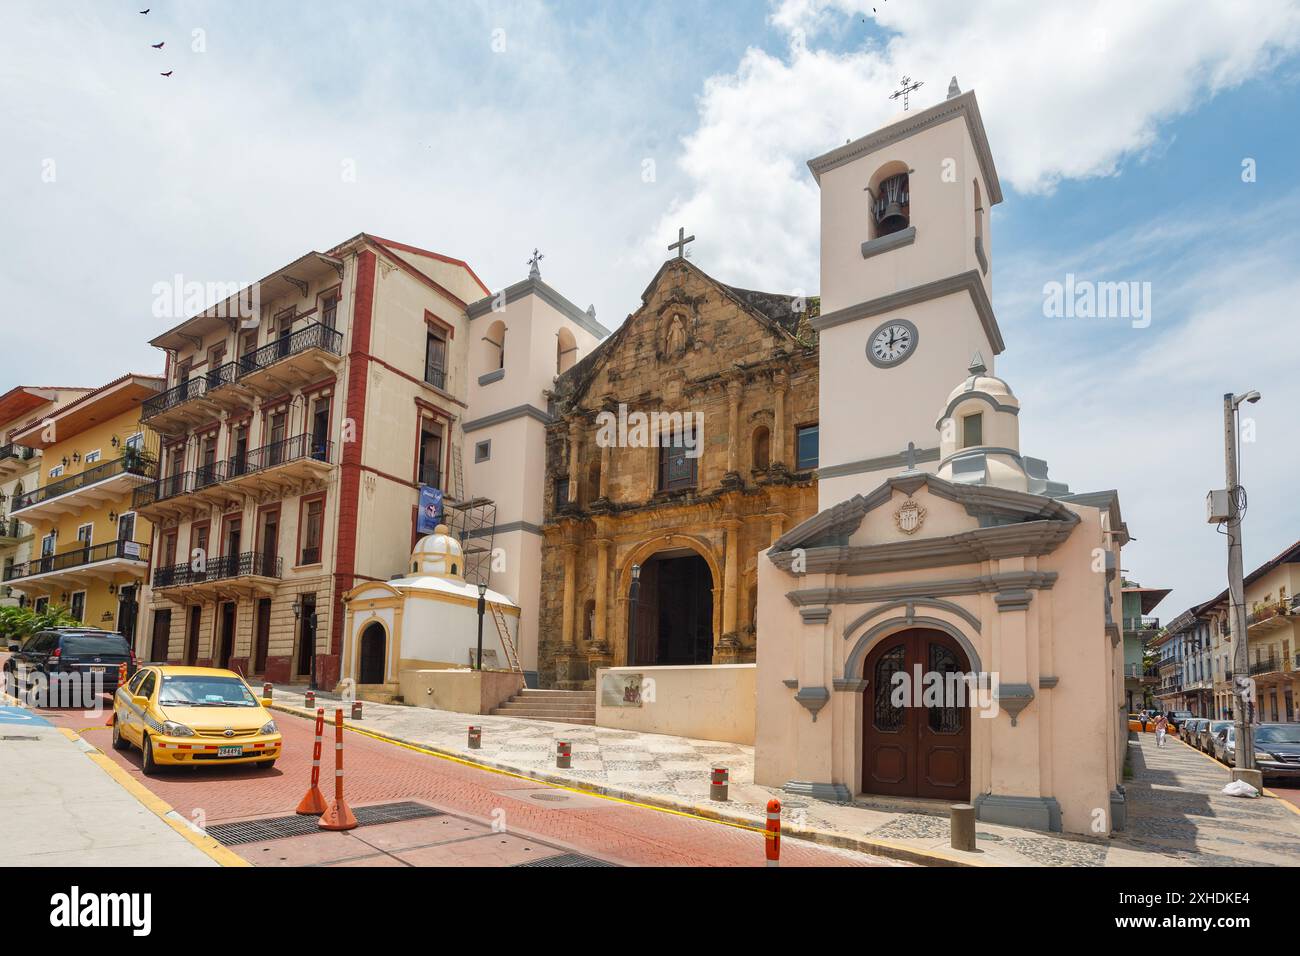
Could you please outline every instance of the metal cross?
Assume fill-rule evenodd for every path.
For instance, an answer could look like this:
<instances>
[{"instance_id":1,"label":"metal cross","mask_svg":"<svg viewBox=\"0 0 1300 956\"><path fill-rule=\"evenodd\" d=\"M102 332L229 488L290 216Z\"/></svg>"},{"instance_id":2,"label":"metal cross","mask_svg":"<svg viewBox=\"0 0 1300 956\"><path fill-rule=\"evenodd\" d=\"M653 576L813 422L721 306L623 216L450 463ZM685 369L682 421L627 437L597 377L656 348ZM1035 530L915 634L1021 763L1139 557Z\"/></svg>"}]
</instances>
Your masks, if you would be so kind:
<instances>
[{"instance_id":1,"label":"metal cross","mask_svg":"<svg viewBox=\"0 0 1300 956\"><path fill-rule=\"evenodd\" d=\"M908 445L904 453L906 468L908 472L916 470L916 449L914 443L909 441Z\"/></svg>"},{"instance_id":2,"label":"metal cross","mask_svg":"<svg viewBox=\"0 0 1300 956\"><path fill-rule=\"evenodd\" d=\"M910 76L904 75L901 80L902 88L890 94L890 99L897 99L901 96L903 100L904 110L907 111L909 107L909 93L919 88L923 85L923 81L917 81L913 82Z\"/></svg>"},{"instance_id":3,"label":"metal cross","mask_svg":"<svg viewBox=\"0 0 1300 956\"><path fill-rule=\"evenodd\" d=\"M679 227L679 233L678 242L669 245L668 250L677 250L677 258L681 259L685 257L685 248L687 243L695 240L695 235L685 236L684 229Z\"/></svg>"},{"instance_id":4,"label":"metal cross","mask_svg":"<svg viewBox=\"0 0 1300 956\"><path fill-rule=\"evenodd\" d=\"M530 268L530 275L539 275L539 266L540 260L544 258L544 254L540 254L536 247L532 256L528 261Z\"/></svg>"}]
</instances>

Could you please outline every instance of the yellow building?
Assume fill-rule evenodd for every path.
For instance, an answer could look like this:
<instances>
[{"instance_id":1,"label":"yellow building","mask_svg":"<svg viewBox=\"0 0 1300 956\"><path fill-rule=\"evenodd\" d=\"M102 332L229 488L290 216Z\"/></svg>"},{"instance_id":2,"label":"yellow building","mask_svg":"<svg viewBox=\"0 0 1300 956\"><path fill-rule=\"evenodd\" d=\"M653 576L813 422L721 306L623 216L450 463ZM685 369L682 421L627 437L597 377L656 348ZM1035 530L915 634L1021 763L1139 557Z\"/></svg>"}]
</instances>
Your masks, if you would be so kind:
<instances>
[{"instance_id":1,"label":"yellow building","mask_svg":"<svg viewBox=\"0 0 1300 956\"><path fill-rule=\"evenodd\" d=\"M8 570L6 583L39 609L54 604L66 606L83 623L133 636L149 564L152 527L132 512L132 490L149 479L155 472L154 447L140 423L140 404L161 390L162 378L129 373L33 421L12 435L12 442L41 452L39 486L14 498L10 514L33 529L35 547L29 560Z\"/></svg>"}]
</instances>

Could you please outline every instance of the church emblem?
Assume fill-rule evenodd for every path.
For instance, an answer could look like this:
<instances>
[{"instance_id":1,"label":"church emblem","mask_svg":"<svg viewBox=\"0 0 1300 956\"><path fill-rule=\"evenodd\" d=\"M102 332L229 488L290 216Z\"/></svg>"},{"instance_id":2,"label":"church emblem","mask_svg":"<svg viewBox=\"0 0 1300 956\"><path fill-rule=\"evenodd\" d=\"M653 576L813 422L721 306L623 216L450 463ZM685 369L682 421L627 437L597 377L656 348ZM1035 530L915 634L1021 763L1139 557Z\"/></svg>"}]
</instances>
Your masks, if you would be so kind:
<instances>
[{"instance_id":1,"label":"church emblem","mask_svg":"<svg viewBox=\"0 0 1300 956\"><path fill-rule=\"evenodd\" d=\"M916 501L909 497L902 504L894 514L895 522L899 530L905 534L913 534L922 527L926 514L926 509L920 506Z\"/></svg>"}]
</instances>

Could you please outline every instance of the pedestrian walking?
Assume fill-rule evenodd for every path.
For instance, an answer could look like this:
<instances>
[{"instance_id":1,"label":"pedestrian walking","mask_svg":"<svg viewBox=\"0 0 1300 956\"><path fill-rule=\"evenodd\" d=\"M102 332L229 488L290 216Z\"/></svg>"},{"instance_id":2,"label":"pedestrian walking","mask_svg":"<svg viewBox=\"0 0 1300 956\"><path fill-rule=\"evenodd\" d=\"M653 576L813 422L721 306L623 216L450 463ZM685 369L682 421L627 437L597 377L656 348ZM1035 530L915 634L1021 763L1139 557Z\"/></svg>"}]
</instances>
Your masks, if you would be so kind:
<instances>
[{"instance_id":1,"label":"pedestrian walking","mask_svg":"<svg viewBox=\"0 0 1300 956\"><path fill-rule=\"evenodd\" d=\"M1168 724L1167 717L1163 714L1159 714L1156 719L1154 726L1155 729L1157 748L1164 748Z\"/></svg>"}]
</instances>

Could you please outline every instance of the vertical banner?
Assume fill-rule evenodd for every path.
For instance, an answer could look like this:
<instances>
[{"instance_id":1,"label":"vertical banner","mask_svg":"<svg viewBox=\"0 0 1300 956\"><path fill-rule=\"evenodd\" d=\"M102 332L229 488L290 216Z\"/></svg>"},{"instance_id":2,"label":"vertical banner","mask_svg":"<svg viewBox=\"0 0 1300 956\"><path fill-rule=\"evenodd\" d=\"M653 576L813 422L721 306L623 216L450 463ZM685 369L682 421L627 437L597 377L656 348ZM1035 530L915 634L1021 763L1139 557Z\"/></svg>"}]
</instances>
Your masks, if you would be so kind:
<instances>
[{"instance_id":1,"label":"vertical banner","mask_svg":"<svg viewBox=\"0 0 1300 956\"><path fill-rule=\"evenodd\" d=\"M443 490L424 485L420 486L417 522L417 533L421 535L433 533L437 525L442 522L443 502Z\"/></svg>"}]
</instances>

